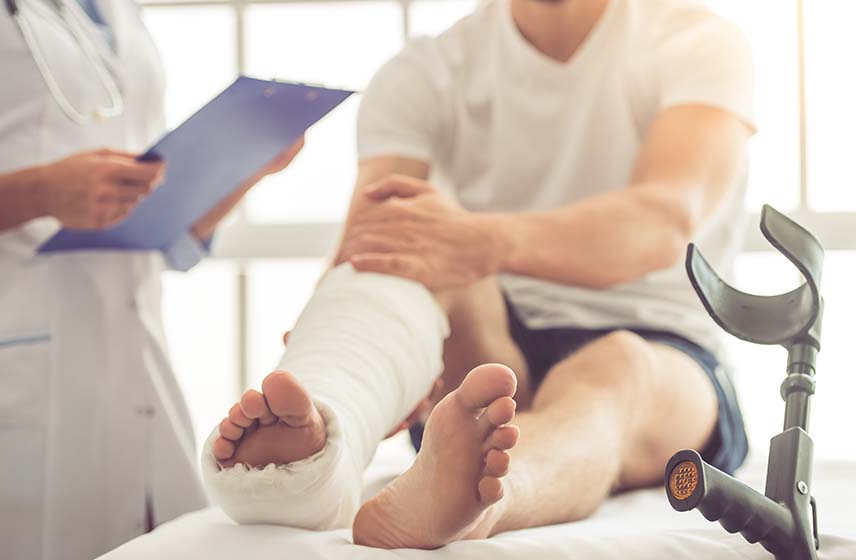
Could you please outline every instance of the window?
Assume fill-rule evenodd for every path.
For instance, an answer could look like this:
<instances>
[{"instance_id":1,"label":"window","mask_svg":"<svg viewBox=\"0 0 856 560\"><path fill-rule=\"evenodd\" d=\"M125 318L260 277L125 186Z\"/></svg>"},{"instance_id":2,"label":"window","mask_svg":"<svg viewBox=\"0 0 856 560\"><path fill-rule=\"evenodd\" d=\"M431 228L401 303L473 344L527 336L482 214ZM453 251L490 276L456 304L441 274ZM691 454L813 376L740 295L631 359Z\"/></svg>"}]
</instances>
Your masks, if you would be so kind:
<instances>
[{"instance_id":1,"label":"window","mask_svg":"<svg viewBox=\"0 0 856 560\"><path fill-rule=\"evenodd\" d=\"M756 118L759 130L752 143L747 205L757 212L764 203L772 204L781 211L791 211L799 206L800 180L799 107L798 82L798 13L796 0L781 0L776 3L775 17L771 16L770 4L763 2L748 2L737 0L712 0L709 5L722 15L738 24L745 34L752 48L756 72Z\"/></svg>"},{"instance_id":2,"label":"window","mask_svg":"<svg viewBox=\"0 0 856 560\"><path fill-rule=\"evenodd\" d=\"M217 5L183 6L153 6L145 7L144 20L160 52L165 71L167 88L166 97L167 127L173 128L182 122L234 79L238 69L236 50L236 18L234 10L227 6ZM189 42L186 32L193 28L194 40Z\"/></svg>"},{"instance_id":3,"label":"window","mask_svg":"<svg viewBox=\"0 0 856 560\"><path fill-rule=\"evenodd\" d=\"M850 53L856 52L856 38L844 24L856 16L856 3L827 0L813 0L805 3L806 49L807 155L806 169L811 187L808 192L808 202L811 208L821 211L856 211L856 169L847 163L853 159L852 125L856 122L856 109L852 101L856 95L856 74L845 70Z\"/></svg>"},{"instance_id":4,"label":"window","mask_svg":"<svg viewBox=\"0 0 856 560\"><path fill-rule=\"evenodd\" d=\"M709 5L742 27L753 48L757 70L757 116L759 132L753 140L747 207L756 212L764 202L790 213L819 236L829 250L824 287L827 304L812 427L818 457L856 458L856 449L842 427L856 425L856 410L845 400L856 390L851 353L856 302L851 291L856 272L856 173L853 166L851 131L856 115L851 100L856 94L856 77L847 70L856 41L846 24L856 18L856 5L832 0L756 2L709 0ZM306 149L288 170L256 187L219 238L218 256L186 275L167 274L165 314L174 361L190 405L200 442L221 418L244 386L258 385L262 376L276 365L282 348L281 335L294 321L320 273L348 201L355 173L355 116L359 101L358 94L310 131ZM176 125L241 72L261 77L318 82L361 90L380 65L400 48L407 36L437 34L473 9L479 0L180 0L144 1L144 16L162 53L168 78L167 109L169 126ZM784 351L731 341L731 355L755 452L765 454L768 438L782 427L783 407L777 388L783 376ZM799 280L791 265L770 249L757 232L757 220L752 220L745 253L736 265L738 285L750 291L773 293L795 285Z\"/></svg>"},{"instance_id":5,"label":"window","mask_svg":"<svg viewBox=\"0 0 856 560\"><path fill-rule=\"evenodd\" d=\"M247 38L246 44L247 70L251 75L339 85L356 90L363 89L379 66L399 50L404 42L402 6L394 1L346 1L309 3L249 5L246 12ZM292 166L281 175L270 178L246 199L247 220L259 223L274 223L288 221L338 221L344 216L355 177L356 165L356 115L359 99L358 95L348 100L331 115L310 131L307 146Z\"/></svg>"},{"instance_id":6,"label":"window","mask_svg":"<svg viewBox=\"0 0 856 560\"><path fill-rule=\"evenodd\" d=\"M822 346L817 365L817 391L813 399L809 432L815 441L815 457L831 459L856 459L856 445L844 427L854 425L856 415L848 400L856 389L854 380L853 333L852 321L856 308L852 287L856 276L856 251L833 251L827 252L822 289L825 300ZM769 438L781 431L784 414L784 404L779 394L779 387L784 378L787 352L783 348L758 346L729 337L730 366L742 405L753 456L766 457ZM737 286L745 291L766 295L783 293L798 286L801 279L792 264L778 253L748 253L741 256L735 266Z\"/></svg>"}]
</instances>

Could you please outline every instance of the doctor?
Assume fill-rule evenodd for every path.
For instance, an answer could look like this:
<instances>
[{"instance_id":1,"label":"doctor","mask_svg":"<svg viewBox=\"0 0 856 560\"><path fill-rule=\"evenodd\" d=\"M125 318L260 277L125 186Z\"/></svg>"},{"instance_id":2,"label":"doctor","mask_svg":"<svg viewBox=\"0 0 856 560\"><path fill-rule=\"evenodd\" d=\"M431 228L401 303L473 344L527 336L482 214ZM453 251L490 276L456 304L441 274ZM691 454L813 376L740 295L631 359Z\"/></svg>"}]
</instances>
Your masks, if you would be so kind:
<instances>
[{"instance_id":1,"label":"doctor","mask_svg":"<svg viewBox=\"0 0 856 560\"><path fill-rule=\"evenodd\" d=\"M88 560L176 516L207 505L197 478L190 419L169 363L160 313L160 274L164 265L187 270L203 256L217 223L257 180L284 167L301 147L293 146L231 195L163 252L76 252L39 256L36 249L60 228L103 228L119 222L161 180L163 164L136 162L133 157L163 133L163 77L155 49L132 0L3 0L5 10L0 11L0 67L4 70L0 96L0 458L0 557L17 560L45 559Z\"/></svg>"}]
</instances>

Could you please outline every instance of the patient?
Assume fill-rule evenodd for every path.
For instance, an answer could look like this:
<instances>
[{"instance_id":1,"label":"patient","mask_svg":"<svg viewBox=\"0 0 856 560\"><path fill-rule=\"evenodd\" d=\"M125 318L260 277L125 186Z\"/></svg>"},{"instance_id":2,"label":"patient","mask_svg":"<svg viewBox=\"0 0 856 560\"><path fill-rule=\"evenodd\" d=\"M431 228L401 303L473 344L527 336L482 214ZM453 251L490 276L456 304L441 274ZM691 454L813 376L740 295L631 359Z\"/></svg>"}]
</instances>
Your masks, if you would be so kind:
<instances>
[{"instance_id":1,"label":"patient","mask_svg":"<svg viewBox=\"0 0 856 560\"><path fill-rule=\"evenodd\" d=\"M583 519L613 492L659 483L668 457L682 447L700 448L708 461L729 473L742 464L748 448L731 380L719 368L717 331L694 296L681 264L687 242L697 240L718 269L727 268L739 247L747 139L753 133L751 60L743 36L731 25L689 0L492 0L439 37L413 42L378 72L364 96L359 118L359 175L336 266L325 277L294 328L279 369L264 380L261 392L248 390L209 439L202 463L211 494L231 517L240 523L274 523L316 529L353 527L354 542L370 546L435 548L459 539L482 538L508 530ZM360 503L361 476L380 440L403 424L418 423L430 408L423 436L416 425L411 433L421 449L412 467L364 505Z\"/></svg>"}]
</instances>

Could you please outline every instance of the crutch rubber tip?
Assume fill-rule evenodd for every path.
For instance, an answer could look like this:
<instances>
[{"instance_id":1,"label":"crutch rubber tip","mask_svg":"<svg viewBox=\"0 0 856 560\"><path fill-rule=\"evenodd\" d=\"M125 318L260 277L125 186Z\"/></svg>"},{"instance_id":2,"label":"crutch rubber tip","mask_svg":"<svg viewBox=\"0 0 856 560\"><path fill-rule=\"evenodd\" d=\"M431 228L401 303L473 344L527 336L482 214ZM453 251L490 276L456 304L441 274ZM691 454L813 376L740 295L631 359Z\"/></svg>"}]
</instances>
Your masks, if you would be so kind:
<instances>
[{"instance_id":1,"label":"crutch rubber tip","mask_svg":"<svg viewBox=\"0 0 856 560\"><path fill-rule=\"evenodd\" d=\"M695 450L684 450L675 454L668 462L665 471L665 489L671 506L678 511L688 511L694 509L699 503L704 495L705 488L704 483L704 473L701 456Z\"/></svg>"}]
</instances>

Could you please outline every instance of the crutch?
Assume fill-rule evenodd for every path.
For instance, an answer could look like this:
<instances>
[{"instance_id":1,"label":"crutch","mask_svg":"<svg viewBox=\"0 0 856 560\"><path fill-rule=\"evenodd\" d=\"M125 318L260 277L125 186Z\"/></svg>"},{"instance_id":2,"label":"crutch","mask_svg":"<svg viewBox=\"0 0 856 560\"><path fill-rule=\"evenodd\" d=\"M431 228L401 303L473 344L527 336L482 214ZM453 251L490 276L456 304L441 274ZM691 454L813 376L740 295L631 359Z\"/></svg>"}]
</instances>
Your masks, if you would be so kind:
<instances>
[{"instance_id":1,"label":"crutch","mask_svg":"<svg viewBox=\"0 0 856 560\"><path fill-rule=\"evenodd\" d=\"M740 532L749 543L759 543L779 560L816 560L819 547L816 501L811 496L813 443L807 432L811 397L815 389L815 365L820 346L823 300L819 292L824 254L823 248L812 234L770 206L764 205L760 227L766 239L795 265L806 281L801 286L785 294L770 296L751 295L734 289L721 279L693 244L688 247L686 266L691 283L711 317L726 331L738 338L758 344L783 345L788 351L786 376L781 386L781 395L786 404L783 431L771 439L765 491L764 495L704 462L695 450L681 450L669 460L665 470L665 485L670 505L679 512L697 509L710 521L718 521L730 533Z\"/></svg>"}]
</instances>

